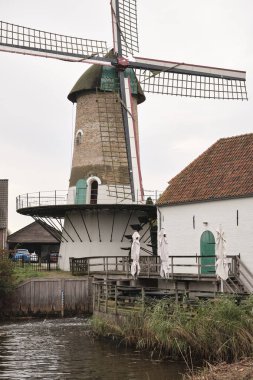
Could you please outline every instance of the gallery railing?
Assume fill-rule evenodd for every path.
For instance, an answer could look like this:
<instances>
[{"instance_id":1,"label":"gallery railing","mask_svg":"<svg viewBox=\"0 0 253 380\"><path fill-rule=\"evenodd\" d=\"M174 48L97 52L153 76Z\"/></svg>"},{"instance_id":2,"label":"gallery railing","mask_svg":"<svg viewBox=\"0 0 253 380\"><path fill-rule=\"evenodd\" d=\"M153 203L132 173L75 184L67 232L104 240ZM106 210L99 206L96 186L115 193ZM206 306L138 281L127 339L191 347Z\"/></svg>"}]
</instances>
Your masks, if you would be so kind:
<instances>
[{"instance_id":1,"label":"gallery railing","mask_svg":"<svg viewBox=\"0 0 253 380\"><path fill-rule=\"evenodd\" d=\"M105 186L99 185L98 190L98 195L92 195L91 193L89 197L84 196L86 189L79 189L78 195L74 189L64 190L44 191L32 193L23 194L16 197L16 210L20 209L33 207L65 205L78 204L120 204L128 203L132 204L132 197L124 197L112 195L110 196L108 191L106 191ZM155 204L161 194L161 191L151 190L145 190L142 192L136 191L134 204Z\"/></svg>"}]
</instances>

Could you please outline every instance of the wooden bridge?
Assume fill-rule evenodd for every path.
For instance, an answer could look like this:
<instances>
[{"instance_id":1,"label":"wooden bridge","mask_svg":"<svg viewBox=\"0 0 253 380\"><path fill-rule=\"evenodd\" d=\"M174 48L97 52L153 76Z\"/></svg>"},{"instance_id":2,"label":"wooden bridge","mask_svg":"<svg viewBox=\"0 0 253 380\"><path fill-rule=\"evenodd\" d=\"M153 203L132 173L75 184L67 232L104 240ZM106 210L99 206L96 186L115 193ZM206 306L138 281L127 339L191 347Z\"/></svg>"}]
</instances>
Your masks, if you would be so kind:
<instances>
[{"instance_id":1,"label":"wooden bridge","mask_svg":"<svg viewBox=\"0 0 253 380\"><path fill-rule=\"evenodd\" d=\"M110 279L133 279L130 272L131 266L131 262L128 256L102 256L100 257L70 258L70 267L73 275L82 275L93 276L97 278ZM214 266L215 260L214 256L209 256L214 259L213 264L207 264L200 255L173 255L169 257L170 272L168 282L173 283L175 288L178 282L184 283L184 288L186 290L190 281L215 283L217 288L219 288ZM224 283L224 291L230 293L241 293L245 292L249 293L253 292L253 274L249 272L245 264L241 261L239 256L228 255L227 257L229 268L229 278ZM141 270L137 281L142 281L146 279L162 280L160 276L160 268L161 264L159 256L140 256L140 264Z\"/></svg>"}]
</instances>

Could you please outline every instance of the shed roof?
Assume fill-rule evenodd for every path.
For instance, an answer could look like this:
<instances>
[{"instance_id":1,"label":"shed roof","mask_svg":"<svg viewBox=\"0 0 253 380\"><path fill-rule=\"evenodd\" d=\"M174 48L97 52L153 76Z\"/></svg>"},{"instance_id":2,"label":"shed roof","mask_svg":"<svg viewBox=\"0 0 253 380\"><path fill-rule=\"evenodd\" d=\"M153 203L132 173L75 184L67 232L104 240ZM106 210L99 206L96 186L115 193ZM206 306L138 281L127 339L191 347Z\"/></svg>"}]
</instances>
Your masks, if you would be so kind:
<instances>
[{"instance_id":1,"label":"shed roof","mask_svg":"<svg viewBox=\"0 0 253 380\"><path fill-rule=\"evenodd\" d=\"M56 244L60 242L55 238L37 222L34 222L30 224L17 231L10 235L9 235L7 239L8 243L35 243ZM53 228L49 226L49 229L50 227L53 231Z\"/></svg>"},{"instance_id":2,"label":"shed roof","mask_svg":"<svg viewBox=\"0 0 253 380\"><path fill-rule=\"evenodd\" d=\"M253 133L243 135L220 139L196 159L177 175L169 181L169 185L157 202L158 205L168 205L224 199L244 197L253 197Z\"/></svg>"}]
</instances>

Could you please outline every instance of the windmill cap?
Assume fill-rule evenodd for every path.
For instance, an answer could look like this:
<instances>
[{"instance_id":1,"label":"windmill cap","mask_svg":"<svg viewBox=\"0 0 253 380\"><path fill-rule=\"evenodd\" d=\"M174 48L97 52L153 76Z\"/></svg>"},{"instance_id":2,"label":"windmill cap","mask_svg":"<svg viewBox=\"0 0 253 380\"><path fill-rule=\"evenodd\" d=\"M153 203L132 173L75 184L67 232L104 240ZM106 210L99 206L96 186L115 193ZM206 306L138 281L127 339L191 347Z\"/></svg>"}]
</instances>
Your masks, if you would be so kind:
<instances>
[{"instance_id":1,"label":"windmill cap","mask_svg":"<svg viewBox=\"0 0 253 380\"><path fill-rule=\"evenodd\" d=\"M68 99L74 103L77 101L77 97L82 93L98 90L101 91L106 91L110 92L118 90L118 78L116 70L114 67L110 66L93 65L88 69L86 70L76 83L68 95ZM133 70L133 69L128 68L124 71L125 77L129 77L132 93L132 95L137 97L137 103L139 104L145 101L145 96L139 83ZM109 52L108 56L113 53Z\"/></svg>"}]
</instances>

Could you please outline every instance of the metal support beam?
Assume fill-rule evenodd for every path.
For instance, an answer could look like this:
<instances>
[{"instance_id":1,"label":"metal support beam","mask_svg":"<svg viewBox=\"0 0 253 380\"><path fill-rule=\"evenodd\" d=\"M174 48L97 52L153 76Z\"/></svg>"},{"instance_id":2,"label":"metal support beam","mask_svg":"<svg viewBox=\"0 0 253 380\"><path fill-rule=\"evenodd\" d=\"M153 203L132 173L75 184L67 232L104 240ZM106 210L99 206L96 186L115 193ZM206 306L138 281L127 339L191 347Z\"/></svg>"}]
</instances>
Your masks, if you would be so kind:
<instances>
[{"instance_id":1,"label":"metal support beam","mask_svg":"<svg viewBox=\"0 0 253 380\"><path fill-rule=\"evenodd\" d=\"M68 235L72 242L74 242L73 238L72 238L68 232L66 230L62 224L60 219L56 218L57 221L60 225L63 231Z\"/></svg>"},{"instance_id":2,"label":"metal support beam","mask_svg":"<svg viewBox=\"0 0 253 380\"><path fill-rule=\"evenodd\" d=\"M33 216L32 218L39 224L52 236L59 242L62 242L61 238L58 238L60 237L51 230L53 229L49 227L51 226L48 226L46 222L44 222L41 218Z\"/></svg>"},{"instance_id":3,"label":"metal support beam","mask_svg":"<svg viewBox=\"0 0 253 380\"><path fill-rule=\"evenodd\" d=\"M98 209L96 213L97 217L98 226L99 238L100 243L102 241L101 238L101 233L100 229L99 216Z\"/></svg>"},{"instance_id":4,"label":"metal support beam","mask_svg":"<svg viewBox=\"0 0 253 380\"><path fill-rule=\"evenodd\" d=\"M112 242L113 231L114 229L115 215L115 211L114 209L113 214L112 228L110 242Z\"/></svg>"},{"instance_id":5,"label":"metal support beam","mask_svg":"<svg viewBox=\"0 0 253 380\"><path fill-rule=\"evenodd\" d=\"M82 211L80 209L80 214L85 228L90 242L92 242L90 235L88 231L88 229L86 225Z\"/></svg>"},{"instance_id":6,"label":"metal support beam","mask_svg":"<svg viewBox=\"0 0 253 380\"><path fill-rule=\"evenodd\" d=\"M130 222L130 220L134 212L134 210L132 210L128 219L127 224L123 233L121 240L122 243L125 235L125 234Z\"/></svg>"},{"instance_id":7,"label":"metal support beam","mask_svg":"<svg viewBox=\"0 0 253 380\"><path fill-rule=\"evenodd\" d=\"M65 216L65 217L69 222L74 230L80 241L81 243L82 241L82 240L75 227L73 223L69 217L67 213Z\"/></svg>"}]
</instances>

